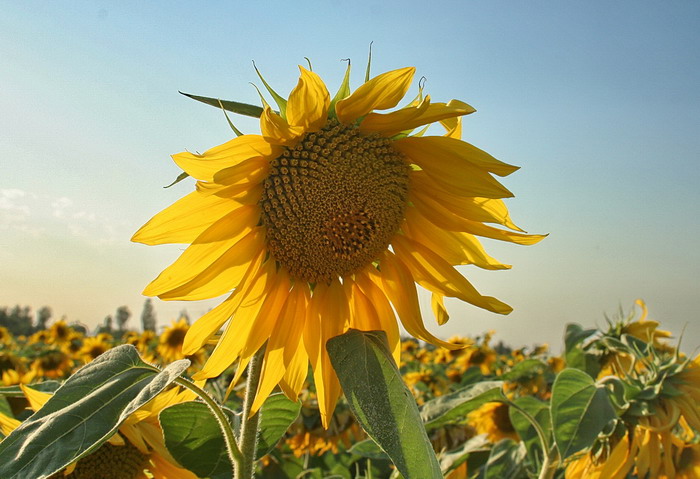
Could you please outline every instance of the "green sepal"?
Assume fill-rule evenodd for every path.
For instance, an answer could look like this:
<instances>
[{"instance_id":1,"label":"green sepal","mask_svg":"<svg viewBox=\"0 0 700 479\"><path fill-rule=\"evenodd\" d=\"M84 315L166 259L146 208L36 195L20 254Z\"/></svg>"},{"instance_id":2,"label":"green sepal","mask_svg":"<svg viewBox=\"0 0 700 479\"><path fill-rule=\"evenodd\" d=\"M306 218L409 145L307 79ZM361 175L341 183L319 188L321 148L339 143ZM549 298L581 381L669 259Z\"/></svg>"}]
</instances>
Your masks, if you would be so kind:
<instances>
[{"instance_id":1,"label":"green sepal","mask_svg":"<svg viewBox=\"0 0 700 479\"><path fill-rule=\"evenodd\" d=\"M260 118L263 112L263 108L258 106L249 104L200 96L195 95L179 91L180 94L209 105L219 108L223 107L225 110L246 116Z\"/></svg>"},{"instance_id":2,"label":"green sepal","mask_svg":"<svg viewBox=\"0 0 700 479\"><path fill-rule=\"evenodd\" d=\"M335 106L337 102L346 98L350 95L351 91L349 81L350 79L351 63L350 59L346 59L348 63L344 77L339 89L336 94L331 101L328 114L330 118L337 118L337 114Z\"/></svg>"},{"instance_id":3,"label":"green sepal","mask_svg":"<svg viewBox=\"0 0 700 479\"><path fill-rule=\"evenodd\" d=\"M188 173L184 172L182 172L173 182L166 186L163 187L165 188L169 188L182 181L190 176Z\"/></svg>"},{"instance_id":4,"label":"green sepal","mask_svg":"<svg viewBox=\"0 0 700 479\"><path fill-rule=\"evenodd\" d=\"M275 91L271 87L266 81L261 74L254 62L253 63L254 69L265 87L270 94L272 96L280 111L280 116L286 120L286 114L287 100L282 97Z\"/></svg>"}]
</instances>

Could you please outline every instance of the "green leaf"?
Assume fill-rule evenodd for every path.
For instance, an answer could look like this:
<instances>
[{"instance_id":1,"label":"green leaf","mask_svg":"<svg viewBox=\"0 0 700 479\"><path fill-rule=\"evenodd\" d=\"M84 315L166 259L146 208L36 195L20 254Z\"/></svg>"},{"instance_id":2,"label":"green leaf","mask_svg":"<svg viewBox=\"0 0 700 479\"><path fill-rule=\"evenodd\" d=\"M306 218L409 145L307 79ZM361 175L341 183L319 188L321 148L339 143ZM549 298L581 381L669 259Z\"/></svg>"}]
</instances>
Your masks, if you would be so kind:
<instances>
[{"instance_id":1,"label":"green leaf","mask_svg":"<svg viewBox=\"0 0 700 479\"><path fill-rule=\"evenodd\" d=\"M387 344L386 333L382 331L364 332L351 329L344 334L330 339L326 345L333 366L339 378L351 409L366 432L389 456L394 464L406 479L442 478L438 462L424 428L413 396L403 382Z\"/></svg>"},{"instance_id":2,"label":"green leaf","mask_svg":"<svg viewBox=\"0 0 700 479\"><path fill-rule=\"evenodd\" d=\"M283 393L271 394L266 400L261 407L261 417L259 427L259 438L256 453L256 458L260 458L269 453L276 445L299 415L301 408L301 401L296 402L289 400Z\"/></svg>"},{"instance_id":3,"label":"green leaf","mask_svg":"<svg viewBox=\"0 0 700 479\"><path fill-rule=\"evenodd\" d=\"M61 386L61 382L53 380L46 381L27 385L33 389L43 392L53 393L55 391ZM0 388L0 396L11 397L24 397L24 393L18 384L12 386L4 387Z\"/></svg>"},{"instance_id":4,"label":"green leaf","mask_svg":"<svg viewBox=\"0 0 700 479\"><path fill-rule=\"evenodd\" d=\"M584 330L581 325L574 323L570 323L566 325L565 338L565 351L567 352L579 346L583 341L591 336L598 331L596 328Z\"/></svg>"},{"instance_id":5,"label":"green leaf","mask_svg":"<svg viewBox=\"0 0 700 479\"><path fill-rule=\"evenodd\" d=\"M425 424L426 429L429 431L442 426L450 422L462 419L470 412L475 409L488 402L506 399L501 390L503 381L483 381L471 385L447 395L436 398L425 403L420 410L421 417Z\"/></svg>"},{"instance_id":6,"label":"green leaf","mask_svg":"<svg viewBox=\"0 0 700 479\"><path fill-rule=\"evenodd\" d=\"M526 454L524 445L511 439L507 438L495 444L489 456L485 469L484 479L513 479L525 477L524 464L525 453Z\"/></svg>"},{"instance_id":7,"label":"green leaf","mask_svg":"<svg viewBox=\"0 0 700 479\"><path fill-rule=\"evenodd\" d=\"M514 407L509 408L510 419L516 431L526 447L527 453L534 470L539 470L545 454L549 451L551 443L551 420L549 406L548 404L532 396L522 396L514 401L515 405L523 410L531 416L545 433L547 442L544 446L544 450L535 428L522 412Z\"/></svg>"},{"instance_id":8,"label":"green leaf","mask_svg":"<svg viewBox=\"0 0 700 479\"><path fill-rule=\"evenodd\" d=\"M4 414L4 415L12 418L13 417L12 409L9 403L5 397L1 396L0 397L0 414Z\"/></svg>"},{"instance_id":9,"label":"green leaf","mask_svg":"<svg viewBox=\"0 0 700 479\"><path fill-rule=\"evenodd\" d=\"M190 401L174 405L162 410L159 416L166 447L175 460L183 467L202 477L232 477L233 469L227 454L226 447L220 427L207 405L201 402Z\"/></svg>"},{"instance_id":10,"label":"green leaf","mask_svg":"<svg viewBox=\"0 0 700 479\"><path fill-rule=\"evenodd\" d=\"M215 107L221 109L222 107L226 110L239 114L252 117L259 118L263 112L263 108L258 106L233 101L223 100L190 94L180 91L181 94L190 98Z\"/></svg>"},{"instance_id":11,"label":"green leaf","mask_svg":"<svg viewBox=\"0 0 700 479\"><path fill-rule=\"evenodd\" d=\"M506 373L500 376L499 379L506 381L517 381L521 379L541 375L546 368L546 364L538 359L531 358L520 362L514 366Z\"/></svg>"},{"instance_id":12,"label":"green leaf","mask_svg":"<svg viewBox=\"0 0 700 479\"><path fill-rule=\"evenodd\" d=\"M355 444L350 448L349 452L356 455L367 458L381 460L390 460L389 456L371 439L366 439Z\"/></svg>"},{"instance_id":13,"label":"green leaf","mask_svg":"<svg viewBox=\"0 0 700 479\"><path fill-rule=\"evenodd\" d=\"M0 478L9 479L45 478L95 450L114 434L126 418L153 398L176 379L191 363L187 360L176 361L161 371L143 362L132 345L122 345L108 351L80 369L61 386L42 408L25 421L0 444Z\"/></svg>"},{"instance_id":14,"label":"green leaf","mask_svg":"<svg viewBox=\"0 0 700 479\"><path fill-rule=\"evenodd\" d=\"M591 445L598 434L608 422L616 417L615 412L605 388L596 386L592 378L584 372L570 368L562 371L557 377L553 385L551 401L551 418L554 438L562 460Z\"/></svg>"}]
</instances>

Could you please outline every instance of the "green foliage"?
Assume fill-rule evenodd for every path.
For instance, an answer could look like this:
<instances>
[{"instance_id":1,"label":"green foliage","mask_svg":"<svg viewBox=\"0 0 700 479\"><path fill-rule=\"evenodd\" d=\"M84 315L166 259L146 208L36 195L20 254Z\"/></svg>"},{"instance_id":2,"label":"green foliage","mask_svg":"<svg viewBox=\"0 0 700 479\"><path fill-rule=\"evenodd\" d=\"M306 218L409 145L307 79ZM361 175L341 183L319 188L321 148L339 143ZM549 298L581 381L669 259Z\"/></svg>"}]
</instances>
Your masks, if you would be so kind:
<instances>
[{"instance_id":1,"label":"green foliage","mask_svg":"<svg viewBox=\"0 0 700 479\"><path fill-rule=\"evenodd\" d=\"M610 421L616 418L616 414L609 398L607 390L603 387L598 387L588 375L576 369L566 369L557 376L553 386L550 410L554 439L562 460L591 445L597 436Z\"/></svg>"},{"instance_id":2,"label":"green foliage","mask_svg":"<svg viewBox=\"0 0 700 479\"><path fill-rule=\"evenodd\" d=\"M44 406L16 429L0 444L0 476L4 479L19 479L47 477L95 450L116 432L121 423L130 415L172 383L189 364L187 360L176 361L161 372L142 361L133 346L125 345L113 349L79 370L64 383Z\"/></svg>"},{"instance_id":3,"label":"green foliage","mask_svg":"<svg viewBox=\"0 0 700 479\"><path fill-rule=\"evenodd\" d=\"M266 399L261 408L261 417L259 425L259 435L256 453L256 457L260 458L269 453L276 445L299 415L301 408L301 402L290 401L284 394L279 393L272 395Z\"/></svg>"},{"instance_id":4,"label":"green foliage","mask_svg":"<svg viewBox=\"0 0 700 479\"><path fill-rule=\"evenodd\" d=\"M403 382L389 350L385 332L381 331L364 332L351 329L346 334L328 340L327 347L333 365L353 412L365 431L389 456L399 471L408 479L425 479L442 477L439 465L423 425L414 399Z\"/></svg>"},{"instance_id":5,"label":"green foliage","mask_svg":"<svg viewBox=\"0 0 700 479\"><path fill-rule=\"evenodd\" d=\"M183 467L202 477L215 477L228 478L232 476L233 468L228 456L219 425L206 404L199 402L190 401L173 405L162 410L159 416L166 447L175 460Z\"/></svg>"},{"instance_id":6,"label":"green foliage","mask_svg":"<svg viewBox=\"0 0 700 479\"><path fill-rule=\"evenodd\" d=\"M439 397L430 401L422 406L420 411L421 417L425 424L426 429L430 430L441 427L453 421L459 420L463 418L470 412L488 402L506 399L502 392L503 381L484 381L466 387L453 393Z\"/></svg>"}]
</instances>

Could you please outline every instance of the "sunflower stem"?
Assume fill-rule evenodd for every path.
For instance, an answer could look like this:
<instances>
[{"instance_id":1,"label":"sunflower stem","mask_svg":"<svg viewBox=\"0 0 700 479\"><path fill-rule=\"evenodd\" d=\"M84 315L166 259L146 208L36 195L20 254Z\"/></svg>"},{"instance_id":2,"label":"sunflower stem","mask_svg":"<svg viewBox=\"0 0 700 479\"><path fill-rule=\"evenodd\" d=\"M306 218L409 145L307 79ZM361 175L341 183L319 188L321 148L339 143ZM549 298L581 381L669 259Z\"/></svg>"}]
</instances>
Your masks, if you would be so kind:
<instances>
[{"instance_id":1,"label":"sunflower stem","mask_svg":"<svg viewBox=\"0 0 700 479\"><path fill-rule=\"evenodd\" d=\"M252 415L250 413L252 405L256 395L261 376L264 355L266 346L264 344L260 349L251 359L248 365L245 393L242 415L241 430L239 441L242 455L242 461L239 467L236 468L235 479L252 479L254 476L254 470L256 450L258 437L258 428L261 414L261 410Z\"/></svg>"},{"instance_id":2,"label":"sunflower stem","mask_svg":"<svg viewBox=\"0 0 700 479\"><path fill-rule=\"evenodd\" d=\"M214 415L222 431L224 438L228 455L234 470L238 470L243 461L243 456L236 442L233 431L226 415L217 402L204 390L192 382L182 377L178 377L174 382L179 385L191 390L200 397L209 408Z\"/></svg>"}]
</instances>

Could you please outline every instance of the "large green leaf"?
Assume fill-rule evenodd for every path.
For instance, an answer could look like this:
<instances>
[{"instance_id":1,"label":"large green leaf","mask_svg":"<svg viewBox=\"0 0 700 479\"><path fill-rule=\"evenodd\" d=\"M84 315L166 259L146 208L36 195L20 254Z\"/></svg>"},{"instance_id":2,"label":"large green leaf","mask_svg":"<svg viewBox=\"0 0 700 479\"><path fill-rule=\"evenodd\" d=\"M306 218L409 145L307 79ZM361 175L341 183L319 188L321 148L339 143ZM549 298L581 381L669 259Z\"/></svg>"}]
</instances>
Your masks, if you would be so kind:
<instances>
[{"instance_id":1,"label":"large green leaf","mask_svg":"<svg viewBox=\"0 0 700 479\"><path fill-rule=\"evenodd\" d=\"M592 378L587 374L577 369L568 369L562 371L553 383L550 411L554 438L562 460L586 447L590 446L598 434L610 420L615 418L616 414L609 398L607 390L603 387L597 387Z\"/></svg>"},{"instance_id":2,"label":"large green leaf","mask_svg":"<svg viewBox=\"0 0 700 479\"><path fill-rule=\"evenodd\" d=\"M421 479L442 478L440 468L422 422L413 396L403 382L389 350L385 332L381 331L364 332L352 329L342 335L332 338L326 343L331 360L352 410L359 422L367 433L389 456L394 464L406 479Z\"/></svg>"},{"instance_id":3,"label":"large green leaf","mask_svg":"<svg viewBox=\"0 0 700 479\"><path fill-rule=\"evenodd\" d=\"M261 408L261 419L258 427L259 431L259 437L256 452L256 457L260 458L267 454L275 447L277 443L284 435L290 426L297 418L301 409L301 401L294 402L288 399L284 394L279 393L273 394L266 399Z\"/></svg>"},{"instance_id":4,"label":"large green leaf","mask_svg":"<svg viewBox=\"0 0 700 479\"><path fill-rule=\"evenodd\" d=\"M489 402L506 399L501 390L502 385L502 381L483 381L471 385L447 395L436 398L425 403L420 410L421 417L425 424L425 428L429 431L442 426L453 421L463 419L468 413L486 403Z\"/></svg>"},{"instance_id":5,"label":"large green leaf","mask_svg":"<svg viewBox=\"0 0 700 479\"><path fill-rule=\"evenodd\" d=\"M220 427L215 418L204 403L194 401L174 405L163 410L159 415L166 446L173 457L185 468L202 477L222 478L231 477L232 469ZM271 451L297 417L301 406L300 402L291 401L282 394L273 394L262 404L259 428L259 441L255 457L260 458ZM233 428L236 432L240 427L232 411L225 409L229 414Z\"/></svg>"},{"instance_id":6,"label":"large green leaf","mask_svg":"<svg viewBox=\"0 0 700 479\"><path fill-rule=\"evenodd\" d=\"M515 407L509 407L509 413L511 422L526 448L528 457L534 471L539 470L545 454L547 454L551 445L551 420L549 406L548 404L532 396L522 396L513 402L519 408L525 411L531 418L535 420L545 435L546 444L542 445L540 439L536 430L528 418Z\"/></svg>"},{"instance_id":7,"label":"large green leaf","mask_svg":"<svg viewBox=\"0 0 700 479\"><path fill-rule=\"evenodd\" d=\"M122 422L130 415L153 398L176 379L191 363L187 360L176 361L161 371L143 362L132 345L123 345L108 351L80 369L61 386L43 407L12 432L0 445L0 477L7 479L45 478L95 450L115 433Z\"/></svg>"},{"instance_id":8,"label":"large green leaf","mask_svg":"<svg viewBox=\"0 0 700 479\"><path fill-rule=\"evenodd\" d=\"M258 118L263 114L263 108L255 105L226 100L222 100L190 94L183 92L179 92L183 95L206 104L229 111L243 115Z\"/></svg>"},{"instance_id":9,"label":"large green leaf","mask_svg":"<svg viewBox=\"0 0 700 479\"><path fill-rule=\"evenodd\" d=\"M161 411L159 419L163 432L166 447L175 460L183 467L202 477L232 477L233 469L228 456L220 427L207 405L201 402L190 401L171 406Z\"/></svg>"}]
</instances>

